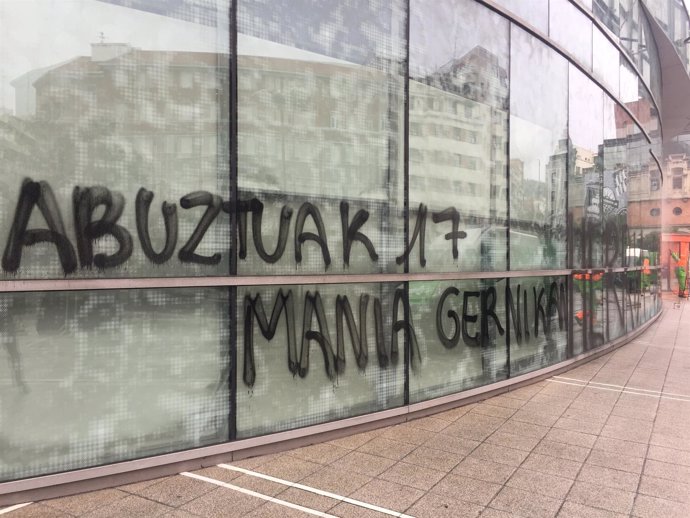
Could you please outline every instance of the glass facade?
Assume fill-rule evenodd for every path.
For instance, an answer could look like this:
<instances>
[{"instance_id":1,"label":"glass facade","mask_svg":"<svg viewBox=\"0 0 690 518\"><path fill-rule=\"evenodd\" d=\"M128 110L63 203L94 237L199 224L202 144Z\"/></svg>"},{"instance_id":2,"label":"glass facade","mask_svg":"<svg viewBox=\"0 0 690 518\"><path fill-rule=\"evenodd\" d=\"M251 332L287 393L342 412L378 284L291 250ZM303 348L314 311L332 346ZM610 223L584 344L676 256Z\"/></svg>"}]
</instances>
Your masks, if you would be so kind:
<instances>
[{"instance_id":1,"label":"glass facade","mask_svg":"<svg viewBox=\"0 0 690 518\"><path fill-rule=\"evenodd\" d=\"M81 0L65 3L30 0L0 3L0 97L0 247L0 483L249 438L425 402L533 372L592 350L637 329L660 312L658 250L639 204L660 177L661 136L659 59L644 10L636 0L576 2L566 0L496 1L491 8L474 0L354 0L326 3L309 0ZM18 32L24 19L31 19L36 30Z\"/></svg>"}]
</instances>

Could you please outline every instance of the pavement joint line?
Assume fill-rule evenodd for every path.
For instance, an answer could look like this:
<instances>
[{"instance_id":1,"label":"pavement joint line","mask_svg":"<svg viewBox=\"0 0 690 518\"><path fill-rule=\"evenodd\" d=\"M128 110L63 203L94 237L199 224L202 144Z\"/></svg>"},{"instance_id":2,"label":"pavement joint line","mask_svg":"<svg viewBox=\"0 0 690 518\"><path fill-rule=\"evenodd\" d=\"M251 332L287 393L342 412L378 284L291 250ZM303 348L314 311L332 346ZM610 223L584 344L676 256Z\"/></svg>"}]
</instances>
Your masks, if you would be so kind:
<instances>
[{"instance_id":1,"label":"pavement joint line","mask_svg":"<svg viewBox=\"0 0 690 518\"><path fill-rule=\"evenodd\" d=\"M560 376L555 376L552 378L562 380L575 381L590 384L607 386L620 388L630 390L645 392L649 392L661 395L668 396L677 396L681 397L690 398L690 395L684 394L661 391L624 386L619 385L596 382L577 379Z\"/></svg>"},{"instance_id":2,"label":"pavement joint line","mask_svg":"<svg viewBox=\"0 0 690 518\"><path fill-rule=\"evenodd\" d=\"M670 397L662 395L641 393L642 392L636 392L629 390L594 386L589 384L583 384L573 383L552 379L546 380L550 382L582 387L600 390L603 390L640 396L656 398L658 399L671 400L689 402L690 404L690 397L686 398L682 398Z\"/></svg>"},{"instance_id":3,"label":"pavement joint line","mask_svg":"<svg viewBox=\"0 0 690 518\"><path fill-rule=\"evenodd\" d=\"M0 509L0 515L9 513L10 512L22 508L31 504L33 502L28 502L26 503L22 503L18 504L2 509Z\"/></svg>"},{"instance_id":4,"label":"pavement joint line","mask_svg":"<svg viewBox=\"0 0 690 518\"><path fill-rule=\"evenodd\" d=\"M242 468L226 464L218 464L218 467L271 481L277 483L323 496L333 499L393 516L401 518L414 518L412 516L354 499L323 490L271 476Z\"/></svg>"},{"instance_id":5,"label":"pavement joint line","mask_svg":"<svg viewBox=\"0 0 690 518\"><path fill-rule=\"evenodd\" d=\"M237 486L211 478L188 472L181 472L180 475L199 480L237 491L241 493L256 497L266 501L294 509L313 515L328 518L338 518L332 515L316 510L312 509L279 499Z\"/></svg>"}]
</instances>

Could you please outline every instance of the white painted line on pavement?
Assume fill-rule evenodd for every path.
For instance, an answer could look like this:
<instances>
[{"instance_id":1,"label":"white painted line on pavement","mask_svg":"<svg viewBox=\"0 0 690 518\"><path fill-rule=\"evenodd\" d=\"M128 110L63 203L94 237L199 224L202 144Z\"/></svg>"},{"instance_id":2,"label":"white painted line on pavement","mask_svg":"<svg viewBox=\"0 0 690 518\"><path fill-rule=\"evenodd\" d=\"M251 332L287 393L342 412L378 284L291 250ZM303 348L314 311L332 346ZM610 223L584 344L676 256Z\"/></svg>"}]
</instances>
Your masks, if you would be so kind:
<instances>
[{"instance_id":1,"label":"white painted line on pavement","mask_svg":"<svg viewBox=\"0 0 690 518\"><path fill-rule=\"evenodd\" d=\"M400 518L413 518L412 516L371 504L333 493L308 486L267 475L242 468L226 464L217 465L222 468L267 480L306 491L368 509Z\"/></svg>"},{"instance_id":2,"label":"white painted line on pavement","mask_svg":"<svg viewBox=\"0 0 690 518\"><path fill-rule=\"evenodd\" d=\"M668 396L676 396L690 398L690 395L662 391L658 391L647 389L637 388L628 386L624 386L597 382L570 378L561 376L554 376L555 379L561 379L571 381L575 381L590 384L607 386L620 388L628 390L633 390L643 392L648 392L661 395Z\"/></svg>"},{"instance_id":3,"label":"white painted line on pavement","mask_svg":"<svg viewBox=\"0 0 690 518\"><path fill-rule=\"evenodd\" d=\"M660 399L690 402L690 399L678 398L655 394L649 394L622 389L609 388L605 387L596 386L588 384L573 383L554 379L547 379L546 381L563 384L588 388L615 392Z\"/></svg>"},{"instance_id":4,"label":"white painted line on pavement","mask_svg":"<svg viewBox=\"0 0 690 518\"><path fill-rule=\"evenodd\" d=\"M23 503L14 505L3 509L0 509L0 515L5 514L18 509L22 508L31 504L33 502L26 502L28 503Z\"/></svg>"},{"instance_id":5,"label":"white painted line on pavement","mask_svg":"<svg viewBox=\"0 0 690 518\"><path fill-rule=\"evenodd\" d=\"M180 475L196 479L230 489L280 505L301 511L316 516L328 518L337 518L335 516L289 502L272 497L234 485L211 478L187 472L182 472Z\"/></svg>"}]
</instances>

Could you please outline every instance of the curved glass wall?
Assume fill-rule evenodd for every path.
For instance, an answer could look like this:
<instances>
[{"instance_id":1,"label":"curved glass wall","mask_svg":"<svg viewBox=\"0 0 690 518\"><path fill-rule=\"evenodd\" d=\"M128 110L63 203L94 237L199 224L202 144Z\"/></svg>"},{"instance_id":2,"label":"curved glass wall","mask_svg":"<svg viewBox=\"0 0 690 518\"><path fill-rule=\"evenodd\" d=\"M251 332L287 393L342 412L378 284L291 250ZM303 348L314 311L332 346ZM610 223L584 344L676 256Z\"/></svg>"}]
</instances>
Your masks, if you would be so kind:
<instances>
[{"instance_id":1,"label":"curved glass wall","mask_svg":"<svg viewBox=\"0 0 690 518\"><path fill-rule=\"evenodd\" d=\"M184 0L172 3L120 0L79 0L68 5L33 0L0 4L0 96L0 247L0 482L8 481L233 441L419 403L532 372L595 349L637 328L659 312L658 243L640 202L658 195L660 143L661 122L652 101L656 52L649 42L643 44L649 66L631 67L588 16L567 1L496 2L495 11L474 0L406 0L346 1L327 6L308 0ZM642 41L645 23L635 3L592 1L593 13L624 41ZM31 18L36 30L10 29Z\"/></svg>"}]
</instances>

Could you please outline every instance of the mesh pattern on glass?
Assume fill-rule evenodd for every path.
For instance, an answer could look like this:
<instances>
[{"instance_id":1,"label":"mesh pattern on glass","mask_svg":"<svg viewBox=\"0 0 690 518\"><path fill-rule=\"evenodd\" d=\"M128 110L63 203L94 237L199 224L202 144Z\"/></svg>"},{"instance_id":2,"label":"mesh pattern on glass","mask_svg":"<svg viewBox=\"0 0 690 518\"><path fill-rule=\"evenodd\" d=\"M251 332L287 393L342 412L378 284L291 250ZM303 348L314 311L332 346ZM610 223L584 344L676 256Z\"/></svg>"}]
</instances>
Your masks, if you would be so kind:
<instances>
[{"instance_id":1,"label":"mesh pattern on glass","mask_svg":"<svg viewBox=\"0 0 690 518\"><path fill-rule=\"evenodd\" d=\"M22 245L21 234L12 254L6 249L2 264L4 274L23 278L100 277L130 277L228 274L230 238L228 217L222 211L212 214L210 225L196 247L189 243L207 205L187 206L183 196L202 191L226 200L229 196L228 1L158 3L146 2L80 0L67 5L29 0L0 11L3 26L18 28L1 32L0 43L5 57L0 88L0 123L4 129L0 144L3 157L3 186L0 201L0 243L7 244L13 223L20 230L18 205L24 179L42 182L39 197L24 191L29 229L48 229L63 237L57 245L46 241L30 247ZM160 205L165 201L178 209L171 216L171 250L156 260L144 252L145 233L139 227L148 228L154 253L162 253L167 238ZM148 217L136 214L137 193L143 188L154 194ZM222 255L212 261L179 258L178 254L186 245L201 256ZM106 225L89 229L89 222L102 219L105 205L110 205ZM16 33L28 17L39 30ZM104 263L99 263L98 254L112 256ZM108 28L101 33L95 32L99 26Z\"/></svg>"},{"instance_id":2,"label":"mesh pattern on glass","mask_svg":"<svg viewBox=\"0 0 690 518\"><path fill-rule=\"evenodd\" d=\"M401 0L381 0L374 2L351 0L326 5L302 0L239 1L238 7L238 188L242 202L254 201L253 209L245 207L247 232L240 231L240 240L246 239L246 251L239 250L238 272L251 274L366 273L397 271L395 257L403 252L403 74L405 12ZM366 238L348 244L357 231ZM310 233L322 242L300 239ZM263 204L259 215L256 202ZM281 229L285 241L280 245Z\"/></svg>"},{"instance_id":3,"label":"mesh pattern on glass","mask_svg":"<svg viewBox=\"0 0 690 518\"><path fill-rule=\"evenodd\" d=\"M1 348L0 377L0 481L81 468L217 443L228 439L228 417L230 410L228 383L228 293L226 289L170 289L166 290L130 290L5 294L0 297Z\"/></svg>"},{"instance_id":4,"label":"mesh pattern on glass","mask_svg":"<svg viewBox=\"0 0 690 518\"><path fill-rule=\"evenodd\" d=\"M246 288L239 290L238 311L237 427L238 437L248 437L311 425L399 406L403 403L404 331L399 331L397 355L391 344L396 286L389 284L368 284L362 285L293 286L264 288ZM338 348L338 303L343 301L346 296L353 316L355 343L351 338L347 309L342 312L342 347ZM270 326L275 314L273 338L267 341L264 333ZM398 303L398 321L404 318L404 304ZM260 323L260 313L265 314L264 329ZM362 313L363 298L366 298L366 310ZM384 340L377 341L378 328ZM362 314L367 322L363 329ZM380 318L376 319L377 305Z\"/></svg>"}]
</instances>

